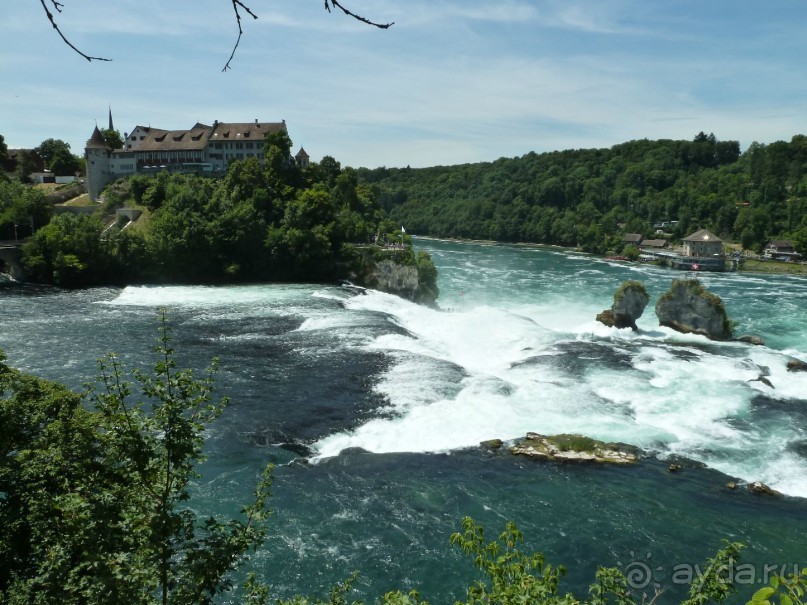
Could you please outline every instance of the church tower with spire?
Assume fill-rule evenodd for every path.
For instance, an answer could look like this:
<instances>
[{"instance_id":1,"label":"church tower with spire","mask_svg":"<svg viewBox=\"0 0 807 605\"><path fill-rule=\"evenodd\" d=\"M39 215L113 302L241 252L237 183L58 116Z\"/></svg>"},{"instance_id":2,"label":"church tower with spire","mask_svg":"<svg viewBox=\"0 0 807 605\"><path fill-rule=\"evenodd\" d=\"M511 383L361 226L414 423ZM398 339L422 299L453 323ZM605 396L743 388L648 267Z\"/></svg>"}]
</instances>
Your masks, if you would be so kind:
<instances>
[{"instance_id":1,"label":"church tower with spire","mask_svg":"<svg viewBox=\"0 0 807 605\"><path fill-rule=\"evenodd\" d=\"M108 126L108 130L113 131L114 129L113 124L113 120L111 110L111 104L109 107Z\"/></svg>"}]
</instances>

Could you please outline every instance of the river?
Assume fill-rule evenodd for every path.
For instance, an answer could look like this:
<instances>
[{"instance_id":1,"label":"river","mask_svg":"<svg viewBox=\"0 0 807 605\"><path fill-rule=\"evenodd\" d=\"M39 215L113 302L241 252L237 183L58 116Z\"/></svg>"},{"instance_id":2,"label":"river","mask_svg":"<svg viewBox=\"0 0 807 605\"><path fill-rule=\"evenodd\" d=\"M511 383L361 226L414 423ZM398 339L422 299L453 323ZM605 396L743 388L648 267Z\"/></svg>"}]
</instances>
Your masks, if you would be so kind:
<instances>
[{"instance_id":1,"label":"river","mask_svg":"<svg viewBox=\"0 0 807 605\"><path fill-rule=\"evenodd\" d=\"M725 539L744 542L745 573L737 578L745 598L777 567L807 564L807 374L788 373L784 365L792 356L807 361L807 279L735 273L700 275L707 289L721 296L739 332L762 335L767 346L712 342L659 327L651 307L679 273L651 266L622 264L562 250L418 240L415 246L431 253L439 271L439 309L428 309L385 294L318 285L168 286L58 290L34 287L0 289L0 345L14 367L79 388L97 374L95 359L114 350L128 367L150 367L157 330L157 308L169 308L179 365L202 369L213 356L221 358L220 388L233 402L207 435L208 456L192 505L209 514L236 514L239 503L246 502L264 463L277 463L268 541L250 560L282 598L298 593L323 594L330 585L360 570L356 596L371 599L387 590L415 588L433 604L452 603L477 576L471 561L448 544L466 514L483 523L493 537L512 519L526 535L525 549L544 550L549 560L569 568L561 589L583 595L598 565L616 565L631 573L638 592L664 588L659 603L676 602L688 587L686 570L713 554ZM549 465L479 449L480 440L518 438L528 431L544 433L578 432L600 439L633 443L652 455L633 467ZM607 328L593 321L625 279L641 279L652 297L637 332ZM785 495L772 499L749 494L742 485L759 479ZM683 464L678 474L666 471L671 458ZM729 479L741 483L736 491L725 488ZM773 387L756 380L763 371Z\"/></svg>"}]
</instances>

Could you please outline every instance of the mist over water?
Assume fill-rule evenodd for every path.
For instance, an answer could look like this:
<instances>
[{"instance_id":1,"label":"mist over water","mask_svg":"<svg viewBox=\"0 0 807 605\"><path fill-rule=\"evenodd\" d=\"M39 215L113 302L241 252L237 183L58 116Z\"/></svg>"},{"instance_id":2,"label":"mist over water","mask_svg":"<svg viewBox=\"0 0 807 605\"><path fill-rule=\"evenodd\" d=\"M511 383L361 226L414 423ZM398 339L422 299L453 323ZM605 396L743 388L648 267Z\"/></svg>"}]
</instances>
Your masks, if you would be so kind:
<instances>
[{"instance_id":1,"label":"mist over water","mask_svg":"<svg viewBox=\"0 0 807 605\"><path fill-rule=\"evenodd\" d=\"M654 580L668 588L660 603L673 602L687 587L670 585L669 571L675 563L700 561L720 547L721 537L748 543L747 560L755 563L805 561L803 538L807 516L807 375L785 371L789 358L807 359L807 279L741 274L702 274L705 287L721 297L739 332L762 335L767 346L712 342L659 327L651 307L679 273L654 267L622 264L559 250L418 240L416 246L431 252L439 271L439 309L429 309L379 292L356 294L333 285L277 285L102 288L76 292L31 288L0 290L0 343L12 366L80 388L96 374L95 358L115 350L129 367L149 367L157 331L156 308L169 307L179 365L203 369L213 356L221 358L220 388L233 402L207 436L209 455L192 505L213 514L237 514L267 461L278 464L269 539L250 564L264 571L278 596L322 591L360 569L359 591L367 598L395 588L418 588L432 603L451 603L475 577L471 563L449 547L448 538L467 514L486 524L492 537L511 519L525 532L529 544L570 569L564 590L585 591L598 564L624 566L649 554L661 569ZM544 433L578 432L600 439L633 443L658 456L631 468L561 466L480 451L480 440L519 438L529 431ZM636 332L606 328L593 317L611 304L614 291L626 279L641 279L652 297ZM789 497L771 500L724 488L727 479L762 480ZM666 473L669 456L685 458L683 473ZM766 375L773 388L756 379Z\"/></svg>"}]
</instances>

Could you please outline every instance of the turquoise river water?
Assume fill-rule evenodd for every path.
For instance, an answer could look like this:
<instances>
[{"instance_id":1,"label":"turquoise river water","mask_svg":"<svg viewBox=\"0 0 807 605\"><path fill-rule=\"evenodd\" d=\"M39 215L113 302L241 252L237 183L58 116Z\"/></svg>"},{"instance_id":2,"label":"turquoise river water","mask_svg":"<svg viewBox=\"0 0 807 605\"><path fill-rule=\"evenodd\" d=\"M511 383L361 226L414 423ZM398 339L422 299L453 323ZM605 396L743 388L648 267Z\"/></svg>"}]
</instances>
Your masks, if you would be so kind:
<instances>
[{"instance_id":1,"label":"turquoise river water","mask_svg":"<svg viewBox=\"0 0 807 605\"><path fill-rule=\"evenodd\" d=\"M180 365L202 369L213 356L221 358L220 387L233 401L207 437L209 456L191 505L208 514L237 514L267 461L277 463L268 540L247 564L262 573L276 595L323 594L329 586L359 569L356 597L371 599L387 590L416 588L433 604L452 603L477 576L470 561L448 544L466 514L485 524L492 537L511 519L525 532L527 549L540 550L569 569L561 590L584 594L598 564L619 566L629 574L638 594L663 589L659 603L673 603L684 594L699 565L727 539L747 544L736 579L742 603L772 572L807 566L807 373L787 373L785 363L792 358L807 360L807 279L733 273L700 275L705 287L722 297L739 333L762 335L767 346L712 342L659 327L651 306L679 273L656 267L622 264L560 250L420 240L415 245L431 253L439 270L439 309L428 309L385 294L321 285L172 286L100 288L72 292L33 287L4 287L0 292L0 344L14 367L79 388L96 375L95 359L113 350L131 367L149 367L157 330L156 309L169 307ZM535 462L479 449L482 439L515 439L530 431L548 434L571 432L642 446L648 457L632 467L570 466ZM625 279L643 280L652 298L636 332L606 328L593 320ZM785 495L770 499L749 494L742 485L759 479ZM684 465L680 473L666 472L671 457ZM724 486L731 479L741 484L734 492ZM764 372L774 387L754 379Z\"/></svg>"}]
</instances>

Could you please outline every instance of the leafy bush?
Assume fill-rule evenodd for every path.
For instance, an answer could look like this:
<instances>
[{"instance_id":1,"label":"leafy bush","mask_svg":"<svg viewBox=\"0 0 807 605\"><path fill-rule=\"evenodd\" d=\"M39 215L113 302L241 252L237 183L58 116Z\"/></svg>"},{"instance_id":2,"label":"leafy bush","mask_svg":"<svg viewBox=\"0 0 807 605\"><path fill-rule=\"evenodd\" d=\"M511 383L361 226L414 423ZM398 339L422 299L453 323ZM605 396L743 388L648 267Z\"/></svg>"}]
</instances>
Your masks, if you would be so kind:
<instances>
[{"instance_id":1,"label":"leafy bush","mask_svg":"<svg viewBox=\"0 0 807 605\"><path fill-rule=\"evenodd\" d=\"M210 603L213 596L232 585L228 575L263 538L271 467L267 468L257 485L254 502L244 507L242 519L206 519L186 505L197 466L203 459L203 433L227 405L227 400L215 397L213 379L217 366L215 359L204 378L196 380L190 370L176 369L167 317L162 313L157 358L152 373L133 372L140 392L137 396L115 354L99 361L100 375L95 385L89 385L84 401L64 387L17 372L0 362L0 564L0 603L121 604L151 605L158 602L182 605Z\"/></svg>"},{"instance_id":2,"label":"leafy bush","mask_svg":"<svg viewBox=\"0 0 807 605\"><path fill-rule=\"evenodd\" d=\"M622 254L626 259L631 261L635 261L639 259L640 253L639 248L632 244L626 244L622 250Z\"/></svg>"}]
</instances>

